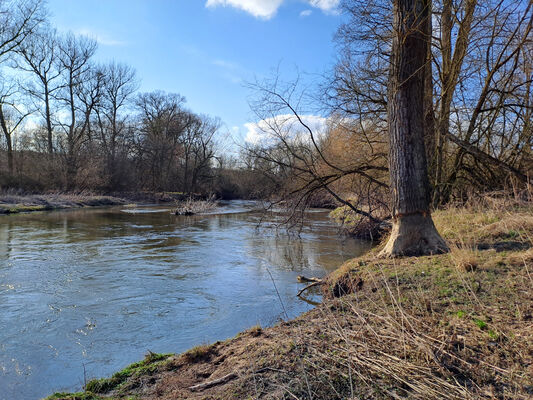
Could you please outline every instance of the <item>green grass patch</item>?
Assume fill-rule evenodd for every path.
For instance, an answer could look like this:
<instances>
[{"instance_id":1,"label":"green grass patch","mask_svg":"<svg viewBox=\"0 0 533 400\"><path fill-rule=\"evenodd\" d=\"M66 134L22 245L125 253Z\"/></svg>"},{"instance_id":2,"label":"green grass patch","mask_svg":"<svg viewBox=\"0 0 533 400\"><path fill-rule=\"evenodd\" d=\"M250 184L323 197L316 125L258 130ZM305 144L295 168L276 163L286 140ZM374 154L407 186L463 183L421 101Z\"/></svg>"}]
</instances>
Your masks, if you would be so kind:
<instances>
[{"instance_id":1,"label":"green grass patch","mask_svg":"<svg viewBox=\"0 0 533 400\"><path fill-rule=\"evenodd\" d=\"M484 321L480 319L474 318L473 321L481 330L486 330L488 328L488 324Z\"/></svg>"},{"instance_id":2,"label":"green grass patch","mask_svg":"<svg viewBox=\"0 0 533 400\"><path fill-rule=\"evenodd\" d=\"M150 352L145 358L144 360L131 364L122 370L114 374L109 378L95 379L88 382L85 388L86 392L95 393L106 393L117 388L129 378L144 375L150 375L154 373L163 362L169 358L172 354L159 354Z\"/></svg>"}]
</instances>

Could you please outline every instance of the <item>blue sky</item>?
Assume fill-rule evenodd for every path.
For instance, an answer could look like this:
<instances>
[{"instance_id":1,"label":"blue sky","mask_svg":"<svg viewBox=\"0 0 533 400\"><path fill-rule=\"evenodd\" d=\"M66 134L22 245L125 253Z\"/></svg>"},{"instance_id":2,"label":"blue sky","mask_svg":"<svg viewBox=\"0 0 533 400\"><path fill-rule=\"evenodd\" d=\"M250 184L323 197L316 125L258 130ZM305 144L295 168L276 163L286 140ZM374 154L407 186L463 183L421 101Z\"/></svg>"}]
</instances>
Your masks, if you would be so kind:
<instances>
[{"instance_id":1,"label":"blue sky","mask_svg":"<svg viewBox=\"0 0 533 400\"><path fill-rule=\"evenodd\" d=\"M247 100L250 93L243 83L270 76L279 64L282 78L289 79L297 70L308 80L313 80L332 67L335 59L335 48L332 38L342 19L336 9L339 0L58 0L48 0L51 22L61 31L69 30L91 36L98 40L99 48L96 56L98 60L126 62L136 68L143 92L157 89L183 94L187 99L188 107L194 111L220 117L229 129L241 130L240 137L246 133L245 123L254 121Z\"/></svg>"}]
</instances>

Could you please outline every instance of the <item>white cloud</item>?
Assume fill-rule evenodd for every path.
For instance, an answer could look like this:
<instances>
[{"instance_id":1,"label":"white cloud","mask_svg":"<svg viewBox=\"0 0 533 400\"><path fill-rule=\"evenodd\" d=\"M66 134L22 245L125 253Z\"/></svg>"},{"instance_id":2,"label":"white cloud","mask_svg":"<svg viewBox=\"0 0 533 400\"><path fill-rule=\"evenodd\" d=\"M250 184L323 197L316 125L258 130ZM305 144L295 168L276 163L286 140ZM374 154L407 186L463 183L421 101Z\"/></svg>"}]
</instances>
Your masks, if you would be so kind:
<instances>
[{"instance_id":1,"label":"white cloud","mask_svg":"<svg viewBox=\"0 0 533 400\"><path fill-rule=\"evenodd\" d=\"M255 17L267 20L272 18L276 13L285 0L207 0L206 7L228 6L240 9L251 14ZM312 7L317 8L326 13L336 13L340 0L306 0ZM310 10L305 10L300 13L301 17L309 16L312 11Z\"/></svg>"},{"instance_id":2,"label":"white cloud","mask_svg":"<svg viewBox=\"0 0 533 400\"><path fill-rule=\"evenodd\" d=\"M269 19L274 16L284 0L207 0L206 7L227 6L238 8L247 12L258 18Z\"/></svg>"},{"instance_id":3,"label":"white cloud","mask_svg":"<svg viewBox=\"0 0 533 400\"><path fill-rule=\"evenodd\" d=\"M310 5L316 8L318 8L326 12L334 11L336 10L338 6L340 1L338 0L309 0Z\"/></svg>"},{"instance_id":4,"label":"white cloud","mask_svg":"<svg viewBox=\"0 0 533 400\"><path fill-rule=\"evenodd\" d=\"M282 114L275 117L269 118L253 123L248 123L244 124L246 131L245 142L252 144L265 144L274 143L278 137L282 137L289 140L302 140L307 141L311 139L309 133L293 114ZM328 131L328 119L317 115L299 115L302 120L312 131L315 138L323 136Z\"/></svg>"},{"instance_id":5,"label":"white cloud","mask_svg":"<svg viewBox=\"0 0 533 400\"><path fill-rule=\"evenodd\" d=\"M105 46L122 46L126 44L124 41L114 39L107 35L103 33L98 33L86 28L75 31L77 34L86 36L97 41L98 44Z\"/></svg>"}]
</instances>

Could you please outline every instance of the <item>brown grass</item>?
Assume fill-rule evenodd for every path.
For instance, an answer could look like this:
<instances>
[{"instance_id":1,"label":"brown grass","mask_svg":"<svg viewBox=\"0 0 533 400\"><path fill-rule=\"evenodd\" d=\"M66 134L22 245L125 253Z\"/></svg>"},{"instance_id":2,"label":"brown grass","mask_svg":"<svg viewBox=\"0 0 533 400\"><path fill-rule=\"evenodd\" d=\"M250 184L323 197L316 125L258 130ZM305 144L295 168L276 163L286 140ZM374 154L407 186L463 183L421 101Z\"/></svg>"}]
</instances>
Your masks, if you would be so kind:
<instances>
[{"instance_id":1,"label":"brown grass","mask_svg":"<svg viewBox=\"0 0 533 400\"><path fill-rule=\"evenodd\" d=\"M213 197L203 200L196 199L191 197L183 201L177 202L177 207L175 211L175 215L192 215L205 213L210 212L214 210L219 206Z\"/></svg>"},{"instance_id":2,"label":"brown grass","mask_svg":"<svg viewBox=\"0 0 533 400\"><path fill-rule=\"evenodd\" d=\"M451 261L455 264L455 266L459 271L464 272L471 272L475 271L478 267L480 261L479 256L479 250L475 249L476 248L460 247L455 245L451 247L450 252Z\"/></svg>"}]
</instances>

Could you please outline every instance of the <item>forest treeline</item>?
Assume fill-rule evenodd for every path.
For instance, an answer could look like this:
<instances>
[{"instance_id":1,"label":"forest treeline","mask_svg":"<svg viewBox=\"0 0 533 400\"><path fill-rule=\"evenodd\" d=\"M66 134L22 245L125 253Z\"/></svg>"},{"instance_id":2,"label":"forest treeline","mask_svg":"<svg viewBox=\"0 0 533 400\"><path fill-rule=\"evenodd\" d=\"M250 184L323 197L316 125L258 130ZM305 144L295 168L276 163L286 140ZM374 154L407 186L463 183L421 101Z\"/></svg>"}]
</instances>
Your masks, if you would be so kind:
<instances>
[{"instance_id":1,"label":"forest treeline","mask_svg":"<svg viewBox=\"0 0 533 400\"><path fill-rule=\"evenodd\" d=\"M2 136L0 183L1 188L15 188L30 192L39 192L52 190L114 192L143 190L154 191L178 191L186 193L212 193L225 198L250 197L261 193L260 178L248 169L239 167L234 159L224 154L222 122L217 118L196 113L187 108L185 98L178 94L161 91L139 93L139 79L133 67L116 61L105 63L96 62L94 58L98 41L87 36L56 32L47 19L47 11L43 0L0 0L0 125Z\"/></svg>"},{"instance_id":2,"label":"forest treeline","mask_svg":"<svg viewBox=\"0 0 533 400\"><path fill-rule=\"evenodd\" d=\"M259 120L260 140L245 145L237 159L227 157L221 143L222 121L190 111L181 95L162 92L138 93L139 79L131 66L117 62L102 64L94 61L97 42L85 36L57 32L48 24L42 0L0 0L0 121L3 134L0 185L32 191L89 189L99 191L147 190L215 193L223 197L269 197L292 206L295 218L308 205L343 205L367 222L378 222L390 215L388 158L387 113L393 14L389 0L344 0L341 5L345 18L335 37L338 50L337 62L314 93L302 91L296 82L284 83L277 77L252 85L255 95L251 105ZM533 165L531 120L533 107L532 80L533 71L532 4L527 0L433 0L426 44L430 50L425 66L426 144L432 203L436 207L487 191L512 189L518 192L528 188ZM319 128L306 118L312 113L324 121Z\"/></svg>"}]
</instances>

